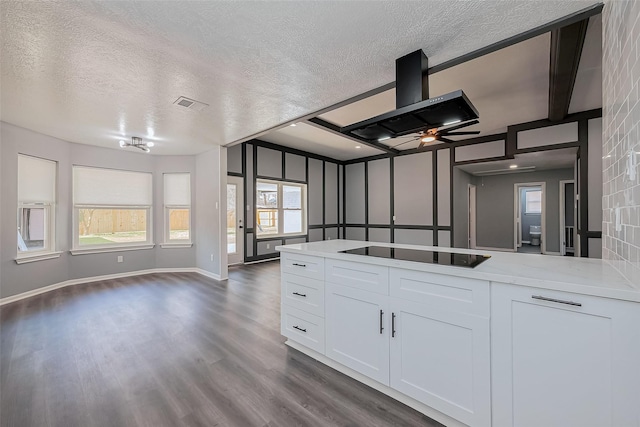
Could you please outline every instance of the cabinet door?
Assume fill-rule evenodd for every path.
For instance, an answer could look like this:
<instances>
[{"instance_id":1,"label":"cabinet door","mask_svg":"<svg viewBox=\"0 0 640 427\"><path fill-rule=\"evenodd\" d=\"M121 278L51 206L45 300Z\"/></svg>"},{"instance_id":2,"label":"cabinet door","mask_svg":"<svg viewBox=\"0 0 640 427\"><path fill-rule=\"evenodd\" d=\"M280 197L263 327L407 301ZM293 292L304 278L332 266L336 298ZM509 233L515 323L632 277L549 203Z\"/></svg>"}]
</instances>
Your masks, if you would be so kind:
<instances>
[{"instance_id":1,"label":"cabinet door","mask_svg":"<svg viewBox=\"0 0 640 427\"><path fill-rule=\"evenodd\" d=\"M640 383L638 364L640 360L640 304L590 296L492 283L492 366L493 414L495 426L537 427L542 426L579 426L584 427L637 426L640 419L639 407Z\"/></svg>"},{"instance_id":2,"label":"cabinet door","mask_svg":"<svg viewBox=\"0 0 640 427\"><path fill-rule=\"evenodd\" d=\"M388 302L388 296L330 283L326 283L325 311L326 315L326 356L385 385L389 385L389 340L388 327L390 314L387 308Z\"/></svg>"},{"instance_id":3,"label":"cabinet door","mask_svg":"<svg viewBox=\"0 0 640 427\"><path fill-rule=\"evenodd\" d=\"M490 373L490 351L489 318L435 309L429 306L392 297L390 306L393 318L390 345L391 387L466 424L476 426L491 426Z\"/></svg>"}]
</instances>

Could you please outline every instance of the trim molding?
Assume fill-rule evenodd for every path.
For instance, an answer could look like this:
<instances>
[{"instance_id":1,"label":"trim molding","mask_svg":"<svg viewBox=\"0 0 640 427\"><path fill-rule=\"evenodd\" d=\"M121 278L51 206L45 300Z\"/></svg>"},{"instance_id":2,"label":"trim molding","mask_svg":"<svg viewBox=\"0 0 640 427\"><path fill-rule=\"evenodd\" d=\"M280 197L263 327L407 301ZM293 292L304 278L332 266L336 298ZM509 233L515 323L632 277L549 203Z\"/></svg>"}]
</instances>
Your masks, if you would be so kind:
<instances>
[{"instance_id":1,"label":"trim molding","mask_svg":"<svg viewBox=\"0 0 640 427\"><path fill-rule=\"evenodd\" d=\"M58 289L79 284L84 284L106 280L158 273L175 273L194 272L212 279L219 281L225 280L218 275L199 268L190 267L188 268L158 268L105 275L89 277L77 279L73 279L46 286L29 291L3 298L0 298L0 306Z\"/></svg>"},{"instance_id":2,"label":"trim molding","mask_svg":"<svg viewBox=\"0 0 640 427\"><path fill-rule=\"evenodd\" d=\"M62 255L63 251L56 251L52 252L48 252L39 254L32 254L24 256L20 256L15 259L16 264L22 264L34 262L39 261L59 258Z\"/></svg>"},{"instance_id":3,"label":"trim molding","mask_svg":"<svg viewBox=\"0 0 640 427\"><path fill-rule=\"evenodd\" d=\"M477 246L472 250L485 250L503 252L517 252L512 248L503 248L487 247Z\"/></svg>"}]
</instances>

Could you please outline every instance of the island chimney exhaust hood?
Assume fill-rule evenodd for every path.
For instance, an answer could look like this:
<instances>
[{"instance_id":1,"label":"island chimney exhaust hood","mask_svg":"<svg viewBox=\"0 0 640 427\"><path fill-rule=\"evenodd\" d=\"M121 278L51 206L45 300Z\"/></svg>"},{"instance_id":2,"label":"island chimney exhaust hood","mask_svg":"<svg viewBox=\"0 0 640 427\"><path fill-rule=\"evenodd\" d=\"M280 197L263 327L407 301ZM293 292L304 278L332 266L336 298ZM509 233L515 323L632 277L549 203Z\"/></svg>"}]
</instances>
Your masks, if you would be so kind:
<instances>
[{"instance_id":1,"label":"island chimney exhaust hood","mask_svg":"<svg viewBox=\"0 0 640 427\"><path fill-rule=\"evenodd\" d=\"M352 136L372 142L417 133L451 124L464 122L479 118L478 112L461 89L456 91L429 99L428 68L428 59L422 50L418 50L396 60L396 110L341 128L340 133Z\"/></svg>"}]
</instances>

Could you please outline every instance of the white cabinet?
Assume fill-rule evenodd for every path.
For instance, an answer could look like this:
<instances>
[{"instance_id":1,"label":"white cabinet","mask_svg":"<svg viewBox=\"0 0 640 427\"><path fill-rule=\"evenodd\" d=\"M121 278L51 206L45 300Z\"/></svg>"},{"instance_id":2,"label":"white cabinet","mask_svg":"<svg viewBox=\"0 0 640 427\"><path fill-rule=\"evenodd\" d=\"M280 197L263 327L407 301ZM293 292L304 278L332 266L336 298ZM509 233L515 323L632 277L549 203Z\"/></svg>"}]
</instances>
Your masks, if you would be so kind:
<instances>
[{"instance_id":1,"label":"white cabinet","mask_svg":"<svg viewBox=\"0 0 640 427\"><path fill-rule=\"evenodd\" d=\"M605 427L640 426L640 304L629 302L562 292L492 283L491 325L492 391L493 426L497 427L510 426L524 427L555 426Z\"/></svg>"},{"instance_id":2,"label":"white cabinet","mask_svg":"<svg viewBox=\"0 0 640 427\"><path fill-rule=\"evenodd\" d=\"M326 311L326 356L385 385L389 385L389 334L387 325L389 316L388 305L388 296L331 283L325 283L326 295L325 303Z\"/></svg>"},{"instance_id":3,"label":"white cabinet","mask_svg":"<svg viewBox=\"0 0 640 427\"><path fill-rule=\"evenodd\" d=\"M489 318L435 308L427 305L397 298L391 298L392 327L390 345L391 387L425 404L469 425L478 426L491 426L490 402L490 359Z\"/></svg>"}]
</instances>

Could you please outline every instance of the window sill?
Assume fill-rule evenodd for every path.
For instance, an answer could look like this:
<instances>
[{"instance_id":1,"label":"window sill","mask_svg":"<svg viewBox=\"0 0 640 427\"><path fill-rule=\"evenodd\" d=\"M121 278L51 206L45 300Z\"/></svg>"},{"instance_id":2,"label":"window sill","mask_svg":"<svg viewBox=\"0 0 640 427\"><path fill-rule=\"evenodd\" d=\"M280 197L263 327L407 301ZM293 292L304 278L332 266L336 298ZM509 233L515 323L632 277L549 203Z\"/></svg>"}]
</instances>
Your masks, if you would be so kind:
<instances>
[{"instance_id":1,"label":"window sill","mask_svg":"<svg viewBox=\"0 0 640 427\"><path fill-rule=\"evenodd\" d=\"M296 238L302 238L307 236L307 233L303 233L301 234L292 234L278 235L260 236L256 236L256 240L258 241L263 240L267 241L268 240L282 240Z\"/></svg>"},{"instance_id":2,"label":"window sill","mask_svg":"<svg viewBox=\"0 0 640 427\"><path fill-rule=\"evenodd\" d=\"M101 248L95 248L74 249L70 250L71 255L79 255L92 254L116 252L151 249L155 247L155 244L143 244L139 245L121 246L116 246Z\"/></svg>"},{"instance_id":3,"label":"window sill","mask_svg":"<svg viewBox=\"0 0 640 427\"><path fill-rule=\"evenodd\" d=\"M58 258L61 256L62 252L60 250L55 252L51 252L36 254L20 256L15 259L16 264L21 264L39 261Z\"/></svg>"},{"instance_id":4,"label":"window sill","mask_svg":"<svg viewBox=\"0 0 640 427\"><path fill-rule=\"evenodd\" d=\"M194 244L190 242L186 242L184 243L162 243L158 246L165 249L184 248L191 248Z\"/></svg>"}]
</instances>

